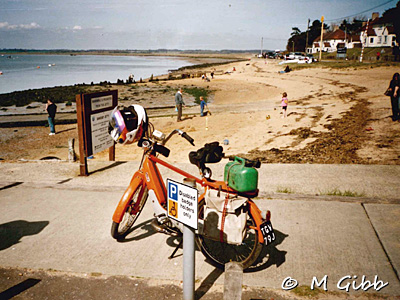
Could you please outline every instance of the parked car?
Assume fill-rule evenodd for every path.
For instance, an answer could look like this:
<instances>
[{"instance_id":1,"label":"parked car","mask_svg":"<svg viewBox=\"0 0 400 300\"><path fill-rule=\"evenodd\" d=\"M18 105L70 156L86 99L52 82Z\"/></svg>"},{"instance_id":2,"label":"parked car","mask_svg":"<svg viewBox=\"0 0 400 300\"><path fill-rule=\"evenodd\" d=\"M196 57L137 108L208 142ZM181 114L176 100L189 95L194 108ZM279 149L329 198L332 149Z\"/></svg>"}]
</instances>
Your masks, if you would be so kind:
<instances>
[{"instance_id":1,"label":"parked car","mask_svg":"<svg viewBox=\"0 0 400 300\"><path fill-rule=\"evenodd\" d=\"M290 52L288 55L287 53L285 58L286 60L290 60L297 59L304 60L305 56L303 53L299 52Z\"/></svg>"},{"instance_id":2,"label":"parked car","mask_svg":"<svg viewBox=\"0 0 400 300\"><path fill-rule=\"evenodd\" d=\"M288 54L286 54L285 59L287 61L292 61L298 63L311 63L315 61L312 55L311 56L311 57L301 52L292 52Z\"/></svg>"}]
</instances>

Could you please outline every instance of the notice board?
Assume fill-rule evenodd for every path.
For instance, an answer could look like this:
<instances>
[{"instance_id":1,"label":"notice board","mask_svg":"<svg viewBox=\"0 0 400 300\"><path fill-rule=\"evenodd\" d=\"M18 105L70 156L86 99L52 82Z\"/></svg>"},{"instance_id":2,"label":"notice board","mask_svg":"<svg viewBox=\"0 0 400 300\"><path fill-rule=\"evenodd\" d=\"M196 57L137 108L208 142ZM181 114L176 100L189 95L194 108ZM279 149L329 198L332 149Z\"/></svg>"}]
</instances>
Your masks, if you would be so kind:
<instances>
[{"instance_id":1,"label":"notice board","mask_svg":"<svg viewBox=\"0 0 400 300\"><path fill-rule=\"evenodd\" d=\"M80 164L81 175L88 176L87 165L87 158L95 154L104 150L109 149L109 160L115 160L115 142L108 133L108 126L110 113L118 104L118 90L111 90L113 91L100 92L88 94L80 94L76 96L77 114L78 130L79 136Z\"/></svg>"}]
</instances>

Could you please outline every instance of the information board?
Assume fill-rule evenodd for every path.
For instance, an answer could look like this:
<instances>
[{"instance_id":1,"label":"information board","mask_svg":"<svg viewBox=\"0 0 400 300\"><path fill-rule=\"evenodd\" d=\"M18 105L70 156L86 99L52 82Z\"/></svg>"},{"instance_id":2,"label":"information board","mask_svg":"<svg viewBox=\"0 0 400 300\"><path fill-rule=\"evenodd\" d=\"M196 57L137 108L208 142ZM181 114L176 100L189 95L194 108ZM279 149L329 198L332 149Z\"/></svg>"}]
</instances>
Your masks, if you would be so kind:
<instances>
[{"instance_id":1,"label":"information board","mask_svg":"<svg viewBox=\"0 0 400 300\"><path fill-rule=\"evenodd\" d=\"M110 112L106 111L101 113L93 114L91 117L91 123L92 153L94 154L102 151L114 145L114 141L111 137L108 132L108 127Z\"/></svg>"},{"instance_id":2,"label":"information board","mask_svg":"<svg viewBox=\"0 0 400 300\"><path fill-rule=\"evenodd\" d=\"M108 133L108 127L109 117L112 111L118 104L118 91L116 90L110 91L87 94L80 94L76 96L78 129L79 137L79 144L81 168L81 175L88 175L86 158L96 153L109 149L109 160L115 160L115 142Z\"/></svg>"},{"instance_id":3,"label":"information board","mask_svg":"<svg viewBox=\"0 0 400 300\"><path fill-rule=\"evenodd\" d=\"M174 181L167 178L168 202L167 209L168 213L168 217L178 221L194 229L197 229L198 223L198 193L197 189Z\"/></svg>"}]
</instances>

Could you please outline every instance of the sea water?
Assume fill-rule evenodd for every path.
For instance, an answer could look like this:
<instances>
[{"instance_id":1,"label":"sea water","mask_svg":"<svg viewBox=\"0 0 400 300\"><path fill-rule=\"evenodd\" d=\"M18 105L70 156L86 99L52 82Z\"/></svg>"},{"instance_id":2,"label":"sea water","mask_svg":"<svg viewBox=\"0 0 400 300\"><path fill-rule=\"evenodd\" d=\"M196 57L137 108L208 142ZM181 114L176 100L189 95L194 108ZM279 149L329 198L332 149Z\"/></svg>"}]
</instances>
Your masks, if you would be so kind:
<instances>
[{"instance_id":1,"label":"sea water","mask_svg":"<svg viewBox=\"0 0 400 300\"><path fill-rule=\"evenodd\" d=\"M107 81L114 83L119 79L126 81L131 73L136 81L158 75L167 74L169 70L177 69L183 66L188 66L193 64L180 58L163 57L117 56L95 55L14 55L4 54L0 56L0 86L0 94L9 92L48 87L71 85L85 83L85 84L96 83Z\"/></svg>"}]
</instances>

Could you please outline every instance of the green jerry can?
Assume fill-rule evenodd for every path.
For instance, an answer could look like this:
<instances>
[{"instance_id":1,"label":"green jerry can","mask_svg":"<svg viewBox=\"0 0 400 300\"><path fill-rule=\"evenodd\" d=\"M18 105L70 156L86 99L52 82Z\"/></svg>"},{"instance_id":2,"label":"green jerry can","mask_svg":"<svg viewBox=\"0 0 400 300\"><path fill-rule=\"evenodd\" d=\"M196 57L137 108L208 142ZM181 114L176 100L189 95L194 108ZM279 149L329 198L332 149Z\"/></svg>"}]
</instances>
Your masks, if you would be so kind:
<instances>
[{"instance_id":1,"label":"green jerry can","mask_svg":"<svg viewBox=\"0 0 400 300\"><path fill-rule=\"evenodd\" d=\"M239 192L247 192L256 190L258 185L258 172L255 168L249 167L245 167L245 159L235 156L234 161L227 163L224 170L224 181L228 182L228 186L235 190Z\"/></svg>"}]
</instances>

